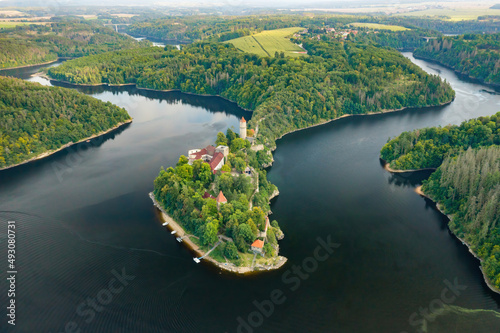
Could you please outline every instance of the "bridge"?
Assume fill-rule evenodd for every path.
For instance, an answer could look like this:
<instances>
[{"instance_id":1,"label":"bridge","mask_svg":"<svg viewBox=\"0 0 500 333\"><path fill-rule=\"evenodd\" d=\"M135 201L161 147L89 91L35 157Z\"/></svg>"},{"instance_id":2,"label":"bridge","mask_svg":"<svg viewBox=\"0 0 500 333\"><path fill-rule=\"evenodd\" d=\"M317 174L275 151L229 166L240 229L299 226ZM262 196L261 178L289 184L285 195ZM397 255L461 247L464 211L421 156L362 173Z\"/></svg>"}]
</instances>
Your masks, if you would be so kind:
<instances>
[{"instance_id":1,"label":"bridge","mask_svg":"<svg viewBox=\"0 0 500 333\"><path fill-rule=\"evenodd\" d=\"M422 37L422 39L423 39L427 42L429 42L429 40L433 40L438 38L436 37Z\"/></svg>"},{"instance_id":2,"label":"bridge","mask_svg":"<svg viewBox=\"0 0 500 333\"><path fill-rule=\"evenodd\" d=\"M116 32L118 32L118 26L128 26L132 24L104 24L104 26L114 26Z\"/></svg>"}]
</instances>

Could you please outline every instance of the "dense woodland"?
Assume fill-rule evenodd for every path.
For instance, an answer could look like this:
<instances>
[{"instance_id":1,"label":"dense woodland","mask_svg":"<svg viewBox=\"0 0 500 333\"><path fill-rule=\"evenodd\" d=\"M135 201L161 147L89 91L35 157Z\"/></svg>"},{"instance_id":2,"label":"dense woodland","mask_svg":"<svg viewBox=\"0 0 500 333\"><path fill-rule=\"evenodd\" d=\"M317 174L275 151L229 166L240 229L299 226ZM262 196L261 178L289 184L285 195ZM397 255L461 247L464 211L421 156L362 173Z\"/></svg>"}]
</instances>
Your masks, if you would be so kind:
<instances>
[{"instance_id":1,"label":"dense woodland","mask_svg":"<svg viewBox=\"0 0 500 333\"><path fill-rule=\"evenodd\" d=\"M500 138L500 112L490 117L482 117L464 122L459 126L452 126L427 128L404 133L387 143L381 150L381 157L390 163L392 168L404 170L427 168L438 168L423 185L423 191L443 206L446 213L453 215L450 225L451 230L467 241L478 256L484 259L483 267L488 277L496 287L500 289Z\"/></svg>"},{"instance_id":2,"label":"dense woodland","mask_svg":"<svg viewBox=\"0 0 500 333\"><path fill-rule=\"evenodd\" d=\"M410 132L405 132L385 144L381 151L381 158L390 163L392 169L406 170L428 168L437 168L447 156L457 156L461 151L466 150L470 147L475 148L494 145L500 145L500 113L497 114L490 117L482 117L463 122L460 126L453 125L442 127L436 127L420 129Z\"/></svg>"},{"instance_id":3,"label":"dense woodland","mask_svg":"<svg viewBox=\"0 0 500 333\"><path fill-rule=\"evenodd\" d=\"M0 69L41 63L57 59L59 57L78 57L97 54L104 52L151 45L149 42L138 42L127 36L117 33L112 29L93 22L74 18L57 18L52 22L46 25L26 25L0 31Z\"/></svg>"},{"instance_id":4,"label":"dense woodland","mask_svg":"<svg viewBox=\"0 0 500 333\"><path fill-rule=\"evenodd\" d=\"M489 84L500 85L500 33L496 34L467 34L459 36L442 37L431 41L424 46L416 50L414 56L436 61L454 69L459 72L468 76Z\"/></svg>"},{"instance_id":5,"label":"dense woodland","mask_svg":"<svg viewBox=\"0 0 500 333\"><path fill-rule=\"evenodd\" d=\"M78 141L108 129L131 118L126 111L108 102L106 103L69 89L43 86L39 84L27 82L19 79L0 77L0 168L19 163L50 150L55 150L68 143Z\"/></svg>"},{"instance_id":6,"label":"dense woodland","mask_svg":"<svg viewBox=\"0 0 500 333\"><path fill-rule=\"evenodd\" d=\"M459 34L483 32L492 33L500 32L500 21L498 17L490 16L481 17L475 20L451 21L420 17L384 16L331 15L269 15L247 16L171 16L152 19L139 20L135 17L130 21L132 25L127 28L127 32L133 35L147 36L167 40L194 41L210 38L214 40L223 41L247 35L252 32L297 26L312 29L326 27L341 27L354 22L363 22L399 25L415 30L428 31L430 37L439 34Z\"/></svg>"},{"instance_id":7,"label":"dense woodland","mask_svg":"<svg viewBox=\"0 0 500 333\"><path fill-rule=\"evenodd\" d=\"M482 264L483 270L493 285L500 290L500 146L492 146L487 148L471 149L464 151L454 157L447 157L439 167L423 185L423 191L435 200L440 203L445 212L453 215L449 225L452 231L467 242L478 256L484 260Z\"/></svg>"},{"instance_id":8,"label":"dense woodland","mask_svg":"<svg viewBox=\"0 0 500 333\"><path fill-rule=\"evenodd\" d=\"M269 161L269 155L264 151L256 152L250 149L250 142L242 139L229 129L226 136L222 133L218 133L216 145L226 145L230 147L230 154L222 169L213 174L208 164L198 159L189 166L187 157L181 156L175 168L162 169L154 182L154 195L170 215L184 227L187 232L199 237L199 244L204 247L213 246L218 240L219 233L228 237L233 241L224 241L216 250L222 262L224 256L237 265L243 264L241 253L247 253L250 249L250 244L258 238L260 232L265 230L267 212L270 212L269 197L277 188L266 180L266 172L261 166ZM267 257L275 257L278 251L277 239L282 233L276 221L272 221L266 236L264 249ZM228 202L221 204L219 210L215 198L221 190ZM248 166L254 170L250 176L244 172ZM210 193L212 197L204 198L205 193Z\"/></svg>"},{"instance_id":9,"label":"dense woodland","mask_svg":"<svg viewBox=\"0 0 500 333\"><path fill-rule=\"evenodd\" d=\"M249 125L254 128L259 125L259 140L270 147L274 147L276 138L291 130L302 128L338 117L345 114L361 114L405 107L418 107L449 102L454 96L453 90L436 76L430 76L396 51L355 42L321 41L307 40L302 44L310 56L297 58L265 57L241 53L230 44L201 42L185 46L180 51L172 47L135 49L109 53L72 60L49 70L49 75L56 79L78 84L110 83L114 84L135 83L140 87L163 90L172 89L201 94L220 95L238 103L242 107L255 111Z\"/></svg>"}]
</instances>

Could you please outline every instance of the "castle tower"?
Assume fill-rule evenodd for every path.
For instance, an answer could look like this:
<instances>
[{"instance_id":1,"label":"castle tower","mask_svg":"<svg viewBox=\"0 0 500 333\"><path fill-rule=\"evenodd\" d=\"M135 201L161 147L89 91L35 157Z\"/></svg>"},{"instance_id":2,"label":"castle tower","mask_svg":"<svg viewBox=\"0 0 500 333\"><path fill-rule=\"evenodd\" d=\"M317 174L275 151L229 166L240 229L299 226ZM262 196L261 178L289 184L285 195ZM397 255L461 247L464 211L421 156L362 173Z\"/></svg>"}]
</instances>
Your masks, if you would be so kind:
<instances>
[{"instance_id":1,"label":"castle tower","mask_svg":"<svg viewBox=\"0 0 500 333\"><path fill-rule=\"evenodd\" d=\"M240 138L245 139L246 139L247 133L247 126L246 121L244 117L242 117L240 121L240 127L239 132Z\"/></svg>"}]
</instances>

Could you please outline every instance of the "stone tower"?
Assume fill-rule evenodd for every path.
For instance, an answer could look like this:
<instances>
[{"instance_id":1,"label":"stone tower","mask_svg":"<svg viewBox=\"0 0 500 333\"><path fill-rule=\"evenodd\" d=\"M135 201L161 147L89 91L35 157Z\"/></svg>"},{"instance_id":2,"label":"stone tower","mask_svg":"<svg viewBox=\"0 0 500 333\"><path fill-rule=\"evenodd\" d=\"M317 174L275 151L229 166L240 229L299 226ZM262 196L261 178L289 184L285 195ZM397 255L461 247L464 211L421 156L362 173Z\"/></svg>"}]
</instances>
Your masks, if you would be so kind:
<instances>
[{"instance_id":1,"label":"stone tower","mask_svg":"<svg viewBox=\"0 0 500 333\"><path fill-rule=\"evenodd\" d=\"M240 138L245 139L246 139L247 133L247 126L246 121L244 117L242 117L240 121L240 125L239 134Z\"/></svg>"}]
</instances>

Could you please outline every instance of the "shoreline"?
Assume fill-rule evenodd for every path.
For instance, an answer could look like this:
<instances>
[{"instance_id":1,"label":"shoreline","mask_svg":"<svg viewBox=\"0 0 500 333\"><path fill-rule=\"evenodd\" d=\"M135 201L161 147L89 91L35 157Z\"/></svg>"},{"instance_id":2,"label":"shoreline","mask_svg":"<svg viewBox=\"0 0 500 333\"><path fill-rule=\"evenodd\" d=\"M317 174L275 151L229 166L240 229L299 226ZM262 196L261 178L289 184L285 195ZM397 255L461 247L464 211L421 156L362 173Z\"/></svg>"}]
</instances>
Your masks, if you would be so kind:
<instances>
[{"instance_id":1,"label":"shoreline","mask_svg":"<svg viewBox=\"0 0 500 333\"><path fill-rule=\"evenodd\" d=\"M431 105L419 107L404 107L397 109L384 109L379 112L371 112L363 114L344 114L336 118L331 119L320 123L315 124L305 127L296 129L286 132L274 140L276 141L281 139L285 136L292 133L331 123L331 122L339 120L343 118L351 117L364 116L374 116L382 114L397 112L414 109L421 108L427 108L444 106L452 103L455 98L447 102L444 102L437 105ZM277 149L277 145L270 150L273 151ZM398 172L397 170L393 172Z\"/></svg>"},{"instance_id":2,"label":"shoreline","mask_svg":"<svg viewBox=\"0 0 500 333\"><path fill-rule=\"evenodd\" d=\"M69 147L101 136L113 132L121 127L131 123L133 120L131 117L131 119L124 121L105 131L100 132L89 137L84 138L76 142L70 142L62 146L55 150L49 150L29 159L19 163L1 168L0 167L0 171L6 170L42 159L50 156Z\"/></svg>"},{"instance_id":3,"label":"shoreline","mask_svg":"<svg viewBox=\"0 0 500 333\"><path fill-rule=\"evenodd\" d=\"M421 196L430 200L434 203L436 207L439 212L447 217L450 222L453 219L453 215L446 214L442 208L440 203L422 191L422 185L415 187L414 191ZM471 254L482 263L485 261L475 253L472 249L471 245L466 241L460 237L454 232L450 228L447 224L448 229L456 239L458 239L462 244L466 246ZM483 276L483 278L489 289L498 294L500 294L500 290L499 290L493 285L488 277L485 273L481 264L479 267Z\"/></svg>"},{"instance_id":4,"label":"shoreline","mask_svg":"<svg viewBox=\"0 0 500 333\"><path fill-rule=\"evenodd\" d=\"M394 169L390 168L390 163L388 163L384 160L381 160L385 162L384 167L384 169L392 173L405 173L410 172L429 171L434 171L438 169L436 168L424 168L418 169L402 170Z\"/></svg>"},{"instance_id":5,"label":"shoreline","mask_svg":"<svg viewBox=\"0 0 500 333\"><path fill-rule=\"evenodd\" d=\"M266 271L271 271L280 269L287 261L287 258L282 256L276 256L277 263L272 265L266 266L257 265L254 267L243 266L239 267L231 263L222 263L217 261L209 256L203 258L203 260L226 272L244 275L254 274ZM171 216L167 214L162 206L157 201L152 192L150 192L149 196L153 202L153 204L161 214L161 223L168 222L167 228L171 231L176 231L175 236L178 237L182 237L187 235L183 227L178 224ZM206 254L202 249L187 237L182 240L183 244L198 257L204 256Z\"/></svg>"},{"instance_id":6,"label":"shoreline","mask_svg":"<svg viewBox=\"0 0 500 333\"><path fill-rule=\"evenodd\" d=\"M427 61L444 67L451 70L456 74L465 78L466 78L474 83L476 83L488 86L492 88L500 88L500 84L496 83L488 83L481 79L473 77L468 74L461 72L453 67L434 59L429 58L422 56L418 56L420 55L415 56L414 51L412 54L415 59L417 59Z\"/></svg>"},{"instance_id":7,"label":"shoreline","mask_svg":"<svg viewBox=\"0 0 500 333\"><path fill-rule=\"evenodd\" d=\"M247 109L239 105L238 103L220 95L206 94L202 94L189 92L185 92L180 89L170 89L164 90L148 88L138 87L136 83L112 84L107 83L85 84L78 84L52 78L45 74L41 74L37 73L36 77L37 76L44 78L48 80L63 83L75 87L119 87L126 86L133 87L138 90L150 91L155 92L177 92L190 95L206 97L215 97L220 98L232 103L236 104L237 107L247 112L252 112L253 114L254 110Z\"/></svg>"},{"instance_id":8,"label":"shoreline","mask_svg":"<svg viewBox=\"0 0 500 333\"><path fill-rule=\"evenodd\" d=\"M27 65L17 66L15 67L1 68L0 71L1 72L5 70L9 70L16 69L33 67L40 66L44 65L51 64L60 60L62 58L58 58L54 60L41 63Z\"/></svg>"}]
</instances>

